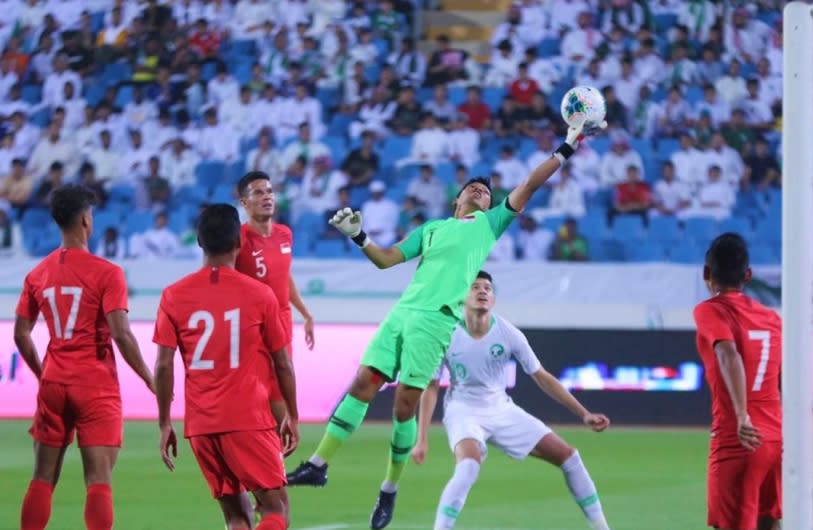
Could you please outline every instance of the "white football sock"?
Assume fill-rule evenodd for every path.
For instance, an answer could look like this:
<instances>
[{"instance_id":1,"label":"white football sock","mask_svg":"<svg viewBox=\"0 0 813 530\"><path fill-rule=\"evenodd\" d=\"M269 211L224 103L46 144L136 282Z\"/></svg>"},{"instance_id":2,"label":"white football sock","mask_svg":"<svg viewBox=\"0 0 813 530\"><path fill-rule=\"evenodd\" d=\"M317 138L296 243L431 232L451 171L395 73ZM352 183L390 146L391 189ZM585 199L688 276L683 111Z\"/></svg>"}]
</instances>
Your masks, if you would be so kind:
<instances>
[{"instance_id":1,"label":"white football sock","mask_svg":"<svg viewBox=\"0 0 813 530\"><path fill-rule=\"evenodd\" d=\"M447 530L453 528L464 505L469 492L478 477L480 465L477 461L467 458L457 463L452 477L443 490L438 508L434 525L434 530Z\"/></svg>"},{"instance_id":2,"label":"white football sock","mask_svg":"<svg viewBox=\"0 0 813 530\"><path fill-rule=\"evenodd\" d=\"M573 497L590 523L593 530L609 530L595 486L581 459L579 452L576 450L561 466L567 485Z\"/></svg>"}]
</instances>

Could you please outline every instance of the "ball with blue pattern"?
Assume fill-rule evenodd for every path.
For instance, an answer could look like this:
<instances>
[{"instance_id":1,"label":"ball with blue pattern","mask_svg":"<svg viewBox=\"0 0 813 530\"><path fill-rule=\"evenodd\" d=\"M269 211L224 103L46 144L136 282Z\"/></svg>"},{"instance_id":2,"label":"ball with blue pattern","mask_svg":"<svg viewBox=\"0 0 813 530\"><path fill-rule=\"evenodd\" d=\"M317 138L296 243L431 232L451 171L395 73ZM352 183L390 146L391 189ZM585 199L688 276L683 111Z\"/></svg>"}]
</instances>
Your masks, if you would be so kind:
<instances>
[{"instance_id":1,"label":"ball with blue pattern","mask_svg":"<svg viewBox=\"0 0 813 530\"><path fill-rule=\"evenodd\" d=\"M602 94L598 89L588 86L577 86L567 91L562 100L561 105L561 114L566 123L570 126L577 126L584 123L585 128L596 127L604 121L606 114L606 103Z\"/></svg>"}]
</instances>

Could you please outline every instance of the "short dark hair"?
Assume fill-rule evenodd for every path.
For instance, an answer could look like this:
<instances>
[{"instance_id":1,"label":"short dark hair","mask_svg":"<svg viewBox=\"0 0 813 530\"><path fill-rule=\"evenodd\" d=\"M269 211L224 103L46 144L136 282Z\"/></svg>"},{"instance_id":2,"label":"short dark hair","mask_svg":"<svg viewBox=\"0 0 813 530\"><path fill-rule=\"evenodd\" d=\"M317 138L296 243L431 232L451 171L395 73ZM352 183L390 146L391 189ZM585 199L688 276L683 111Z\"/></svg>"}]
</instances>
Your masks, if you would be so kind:
<instances>
[{"instance_id":1,"label":"short dark hair","mask_svg":"<svg viewBox=\"0 0 813 530\"><path fill-rule=\"evenodd\" d=\"M491 275L487 272L483 270L480 270L477 275L476 279L485 279L489 281L489 282L493 284L493 279Z\"/></svg>"},{"instance_id":2,"label":"short dark hair","mask_svg":"<svg viewBox=\"0 0 813 530\"><path fill-rule=\"evenodd\" d=\"M89 209L97 204L97 197L93 190L83 185L68 184L59 187L52 191L50 195L50 206L51 216L60 228L64 230L72 228L78 221L81 215Z\"/></svg>"},{"instance_id":3,"label":"short dark hair","mask_svg":"<svg viewBox=\"0 0 813 530\"><path fill-rule=\"evenodd\" d=\"M743 237L737 233L727 232L714 239L707 250L705 257L705 264L709 268L711 279L723 287L739 287L744 283L747 271L750 265L749 254L747 244Z\"/></svg>"},{"instance_id":4,"label":"short dark hair","mask_svg":"<svg viewBox=\"0 0 813 530\"><path fill-rule=\"evenodd\" d=\"M262 180L271 181L270 177L267 173L260 171L250 171L243 176L238 182L237 187L238 195L241 197L245 196L249 186L253 181Z\"/></svg>"},{"instance_id":5,"label":"short dark hair","mask_svg":"<svg viewBox=\"0 0 813 530\"><path fill-rule=\"evenodd\" d=\"M199 218L197 225L197 235L198 243L207 255L214 256L227 254L239 246L240 240L240 221L237 209L229 204L214 204L205 208Z\"/></svg>"},{"instance_id":6,"label":"short dark hair","mask_svg":"<svg viewBox=\"0 0 813 530\"><path fill-rule=\"evenodd\" d=\"M483 177L476 177L468 180L461 188L457 195L458 198L466 188L471 185L477 183L481 184L487 187L490 193L491 191L491 182L489 178Z\"/></svg>"}]
</instances>

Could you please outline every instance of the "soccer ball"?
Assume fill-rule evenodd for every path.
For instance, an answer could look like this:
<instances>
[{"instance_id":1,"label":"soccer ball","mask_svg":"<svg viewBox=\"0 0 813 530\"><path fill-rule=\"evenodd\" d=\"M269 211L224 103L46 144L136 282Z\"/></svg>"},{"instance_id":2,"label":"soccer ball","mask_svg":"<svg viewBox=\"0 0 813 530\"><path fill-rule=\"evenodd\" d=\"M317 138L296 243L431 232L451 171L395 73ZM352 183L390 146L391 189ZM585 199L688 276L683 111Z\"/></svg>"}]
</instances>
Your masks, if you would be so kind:
<instances>
[{"instance_id":1,"label":"soccer ball","mask_svg":"<svg viewBox=\"0 0 813 530\"><path fill-rule=\"evenodd\" d=\"M599 127L604 120L606 115L606 103L603 96L599 90L593 87L587 86L577 86L567 91L562 100L561 105L561 114L566 123L570 126L575 126L584 123L585 127Z\"/></svg>"}]
</instances>

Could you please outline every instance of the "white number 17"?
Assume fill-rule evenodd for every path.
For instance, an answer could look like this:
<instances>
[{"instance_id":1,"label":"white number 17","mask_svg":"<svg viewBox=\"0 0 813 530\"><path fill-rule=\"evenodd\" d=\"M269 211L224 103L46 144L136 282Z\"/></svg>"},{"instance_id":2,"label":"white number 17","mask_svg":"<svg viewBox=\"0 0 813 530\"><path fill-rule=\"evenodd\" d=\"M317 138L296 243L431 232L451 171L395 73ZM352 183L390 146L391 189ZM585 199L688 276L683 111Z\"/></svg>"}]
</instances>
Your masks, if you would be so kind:
<instances>
[{"instance_id":1,"label":"white number 17","mask_svg":"<svg viewBox=\"0 0 813 530\"><path fill-rule=\"evenodd\" d=\"M748 330L748 339L756 341L760 341L761 345L760 360L752 387L752 392L760 391L764 380L770 355L770 343L771 335L769 331L761 330Z\"/></svg>"}]
</instances>

